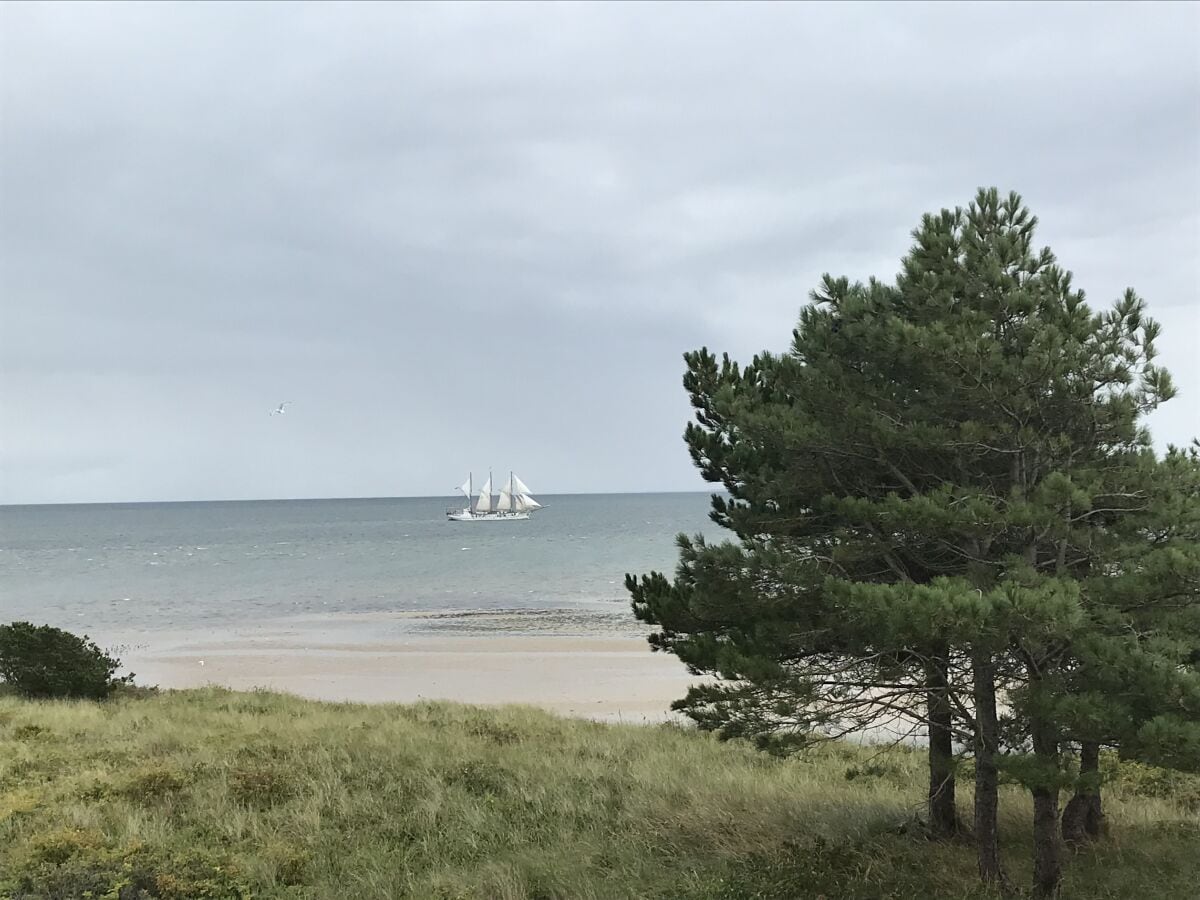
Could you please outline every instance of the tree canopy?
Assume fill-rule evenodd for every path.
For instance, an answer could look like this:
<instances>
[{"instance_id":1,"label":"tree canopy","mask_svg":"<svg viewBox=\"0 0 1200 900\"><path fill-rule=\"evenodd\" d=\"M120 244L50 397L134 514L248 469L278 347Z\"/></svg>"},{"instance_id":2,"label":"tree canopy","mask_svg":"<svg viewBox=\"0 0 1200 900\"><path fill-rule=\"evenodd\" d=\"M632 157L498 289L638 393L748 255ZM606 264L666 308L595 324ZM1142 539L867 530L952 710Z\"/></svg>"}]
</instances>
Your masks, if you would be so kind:
<instances>
[{"instance_id":1,"label":"tree canopy","mask_svg":"<svg viewBox=\"0 0 1200 900\"><path fill-rule=\"evenodd\" d=\"M704 727L784 753L815 739L871 728L925 733L930 751L930 827L939 836L958 831L954 792L956 747L975 757L974 833L984 880L1003 880L995 828L1000 771L1027 784L1034 798L1035 888L1051 894L1059 882L1059 790L1076 785L1069 837L1097 833L1100 810L1095 758L1100 746L1175 767L1200 765L1200 466L1194 449L1155 453L1143 418L1175 393L1169 375L1154 362L1158 327L1132 289L1103 312L1094 312L1048 248L1034 248L1036 220L1017 195L982 189L968 207L923 216L894 283L825 277L800 315L788 353L760 353L745 367L703 349L686 355L685 385L697 413L684 438L703 477L725 488L713 498L712 518L736 539L717 544L681 535L679 567L673 579L658 572L627 580L637 617L659 627L650 642L714 679L694 687L676 706Z\"/></svg>"}]
</instances>

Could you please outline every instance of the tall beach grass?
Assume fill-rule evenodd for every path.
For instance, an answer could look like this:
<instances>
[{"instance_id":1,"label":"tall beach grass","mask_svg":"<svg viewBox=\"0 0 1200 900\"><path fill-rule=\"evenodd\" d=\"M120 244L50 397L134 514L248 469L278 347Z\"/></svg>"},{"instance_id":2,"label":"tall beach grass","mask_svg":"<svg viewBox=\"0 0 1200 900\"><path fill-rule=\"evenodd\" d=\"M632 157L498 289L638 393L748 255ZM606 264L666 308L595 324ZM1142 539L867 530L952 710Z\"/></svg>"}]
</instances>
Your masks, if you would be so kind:
<instances>
[{"instance_id":1,"label":"tall beach grass","mask_svg":"<svg viewBox=\"0 0 1200 900\"><path fill-rule=\"evenodd\" d=\"M367 705L317 703L283 695L206 689L105 702L33 702L0 697L0 898L498 898L882 898L990 896L976 886L970 845L929 843L913 823L923 807L924 758L920 753L837 744L785 761L678 727L604 725L517 707L486 709L451 704ZM1064 896L1080 898L1192 898L1200 878L1200 780L1136 766L1117 769L1105 796L1112 830L1108 840L1069 859ZM1022 791L1011 787L1003 795L1003 847L1015 883L1026 884L1030 807ZM959 798L968 819L970 795L965 789Z\"/></svg>"}]
</instances>

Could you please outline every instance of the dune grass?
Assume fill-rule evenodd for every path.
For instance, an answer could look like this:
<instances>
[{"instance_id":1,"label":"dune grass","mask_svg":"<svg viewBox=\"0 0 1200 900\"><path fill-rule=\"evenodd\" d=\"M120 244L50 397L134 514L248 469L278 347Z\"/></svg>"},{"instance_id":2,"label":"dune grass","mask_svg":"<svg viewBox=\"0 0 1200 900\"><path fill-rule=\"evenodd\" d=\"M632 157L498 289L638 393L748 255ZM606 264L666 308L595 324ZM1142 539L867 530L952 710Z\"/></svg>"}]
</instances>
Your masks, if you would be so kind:
<instances>
[{"instance_id":1,"label":"dune grass","mask_svg":"<svg viewBox=\"0 0 1200 900\"><path fill-rule=\"evenodd\" d=\"M835 744L803 757L782 761L681 728L607 725L563 719L529 708L483 709L451 704L383 705L324 704L270 693L238 693L209 689L95 703L0 700L0 897L27 898L614 898L883 898L992 896L976 887L971 847L929 843L912 824L921 807L924 758L918 753ZM1112 832L1107 841L1069 858L1065 897L1192 898L1200 878L1200 780L1138 767L1121 767L1106 796ZM1029 802L1013 787L1003 796L1005 860L1017 885L1028 883Z\"/></svg>"}]
</instances>

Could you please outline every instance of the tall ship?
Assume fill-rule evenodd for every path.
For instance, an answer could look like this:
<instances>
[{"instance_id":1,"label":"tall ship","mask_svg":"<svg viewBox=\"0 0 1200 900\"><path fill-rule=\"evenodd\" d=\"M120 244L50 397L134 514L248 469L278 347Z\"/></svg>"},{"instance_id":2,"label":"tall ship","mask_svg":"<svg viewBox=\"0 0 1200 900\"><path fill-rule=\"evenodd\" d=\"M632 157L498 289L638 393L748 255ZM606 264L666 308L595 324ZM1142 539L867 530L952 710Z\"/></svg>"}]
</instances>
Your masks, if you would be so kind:
<instances>
[{"instance_id":1,"label":"tall ship","mask_svg":"<svg viewBox=\"0 0 1200 900\"><path fill-rule=\"evenodd\" d=\"M543 507L532 496L529 488L512 471L497 497L492 496L492 477L491 472L472 504L473 486L473 473L458 489L465 496L467 503L466 507L447 510L447 518L452 521L516 521L529 519L532 512Z\"/></svg>"}]
</instances>

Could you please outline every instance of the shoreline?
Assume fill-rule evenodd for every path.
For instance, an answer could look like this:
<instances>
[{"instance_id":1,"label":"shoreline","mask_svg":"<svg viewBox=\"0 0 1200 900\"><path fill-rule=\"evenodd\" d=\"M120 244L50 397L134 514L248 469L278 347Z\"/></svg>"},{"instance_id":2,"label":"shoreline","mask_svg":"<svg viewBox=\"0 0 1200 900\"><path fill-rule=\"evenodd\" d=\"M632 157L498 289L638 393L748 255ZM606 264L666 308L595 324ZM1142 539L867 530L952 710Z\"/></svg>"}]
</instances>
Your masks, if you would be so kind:
<instances>
[{"instance_id":1,"label":"shoreline","mask_svg":"<svg viewBox=\"0 0 1200 900\"><path fill-rule=\"evenodd\" d=\"M234 635L194 634L154 649L146 642L123 653L123 669L136 672L136 683L171 689L217 685L239 690L267 689L318 700L376 703L442 700L484 705L527 704L568 716L615 722L662 722L678 718L668 708L695 679L673 655L652 652L643 637L605 634L449 634L411 633L391 639L346 640L346 635L306 629L281 635Z\"/></svg>"}]
</instances>

